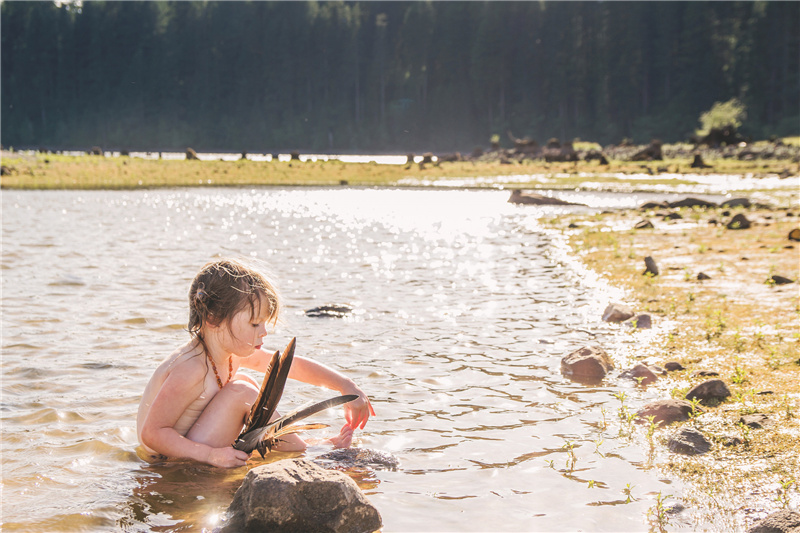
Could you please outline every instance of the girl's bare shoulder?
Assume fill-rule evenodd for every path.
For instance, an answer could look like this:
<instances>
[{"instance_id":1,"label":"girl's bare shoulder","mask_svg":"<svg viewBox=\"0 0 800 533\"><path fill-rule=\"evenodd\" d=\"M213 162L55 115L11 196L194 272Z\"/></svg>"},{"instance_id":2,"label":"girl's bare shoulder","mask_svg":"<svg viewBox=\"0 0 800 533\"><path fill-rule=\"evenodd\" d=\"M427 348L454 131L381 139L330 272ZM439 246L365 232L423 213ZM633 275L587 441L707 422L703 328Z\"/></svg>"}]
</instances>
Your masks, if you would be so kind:
<instances>
[{"instance_id":1,"label":"girl's bare shoulder","mask_svg":"<svg viewBox=\"0 0 800 533\"><path fill-rule=\"evenodd\" d=\"M203 382L208 372L207 362L202 350L190 343L187 344L177 349L164 360L159 367L159 370L163 375L164 380L171 376L175 379L179 379L191 382Z\"/></svg>"}]
</instances>

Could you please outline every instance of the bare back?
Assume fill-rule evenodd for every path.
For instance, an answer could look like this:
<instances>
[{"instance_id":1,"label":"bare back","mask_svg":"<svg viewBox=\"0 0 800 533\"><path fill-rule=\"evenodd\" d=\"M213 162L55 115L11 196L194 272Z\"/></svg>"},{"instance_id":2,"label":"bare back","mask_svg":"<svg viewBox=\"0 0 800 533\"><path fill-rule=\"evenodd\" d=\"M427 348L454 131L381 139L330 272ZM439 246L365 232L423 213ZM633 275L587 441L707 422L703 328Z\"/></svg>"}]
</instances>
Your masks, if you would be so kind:
<instances>
[{"instance_id":1,"label":"bare back","mask_svg":"<svg viewBox=\"0 0 800 533\"><path fill-rule=\"evenodd\" d=\"M175 431L184 437L200 416L206 407L219 390L215 376L208 366L208 362L201 349L191 340L190 342L179 348L164 360L157 368L153 374L144 391L137 414L137 434L140 444L150 453L155 453L143 444L141 436L143 426L151 406L167 380L173 372L179 372L184 376L200 376L200 379L195 379L192 388L195 394L188 406L180 415L174 426ZM203 372L198 372L199 367L203 368Z\"/></svg>"}]
</instances>

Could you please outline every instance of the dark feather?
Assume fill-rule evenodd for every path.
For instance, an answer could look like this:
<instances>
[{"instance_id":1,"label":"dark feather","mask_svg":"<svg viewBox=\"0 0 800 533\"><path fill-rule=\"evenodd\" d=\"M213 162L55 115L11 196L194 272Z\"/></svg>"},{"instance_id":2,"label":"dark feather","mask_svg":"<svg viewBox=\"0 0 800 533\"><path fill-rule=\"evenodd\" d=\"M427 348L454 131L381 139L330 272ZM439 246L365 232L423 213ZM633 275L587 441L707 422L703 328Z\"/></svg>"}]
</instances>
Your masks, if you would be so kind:
<instances>
[{"instance_id":1,"label":"dark feather","mask_svg":"<svg viewBox=\"0 0 800 533\"><path fill-rule=\"evenodd\" d=\"M282 417L267 426L254 429L243 433L234 444L234 448L250 453L257 448L263 457L267 448L271 448L275 440L279 436L302 430L304 427L291 428L290 425L296 422L326 409L347 403L358 398L358 395L343 395L319 402L307 407L301 408Z\"/></svg>"},{"instance_id":2,"label":"dark feather","mask_svg":"<svg viewBox=\"0 0 800 533\"><path fill-rule=\"evenodd\" d=\"M278 351L273 355L268 372L265 375L260 392L251 409L248 421L242 434L267 425L276 410L284 389L292 363L297 339L293 338L288 344L281 357Z\"/></svg>"}]
</instances>

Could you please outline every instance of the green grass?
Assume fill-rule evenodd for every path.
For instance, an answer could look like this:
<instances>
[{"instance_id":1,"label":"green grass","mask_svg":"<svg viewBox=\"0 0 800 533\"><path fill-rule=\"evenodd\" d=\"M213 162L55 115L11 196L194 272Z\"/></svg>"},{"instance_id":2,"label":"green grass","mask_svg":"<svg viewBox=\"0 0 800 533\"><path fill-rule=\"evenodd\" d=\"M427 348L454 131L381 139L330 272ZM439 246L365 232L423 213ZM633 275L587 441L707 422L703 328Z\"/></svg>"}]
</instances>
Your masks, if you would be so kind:
<instances>
[{"instance_id":1,"label":"green grass","mask_svg":"<svg viewBox=\"0 0 800 533\"><path fill-rule=\"evenodd\" d=\"M373 163L346 163L334 160L324 161L259 162L250 160L226 161L151 160L127 157L71 156L52 154L27 154L3 152L4 175L0 179L1 188L34 189L122 189L195 186L248 186L252 185L295 186L419 186L433 182L446 185L449 179L483 177L474 187L496 187L505 184L504 176L532 176L531 181L516 181L506 187L533 188L575 188L587 181L617 186L626 190L634 190L641 185L678 185L690 182L657 176L663 172L696 174L715 172L735 174L753 173L758 174L779 173L787 168L784 161L740 161L734 158L713 160L713 169L691 170L689 159L673 159L648 163L611 160L609 165L601 166L595 162L548 163L540 160L526 160L509 164L491 161L443 162L437 165L385 165ZM653 174L653 178L625 178L631 174Z\"/></svg>"}]
</instances>

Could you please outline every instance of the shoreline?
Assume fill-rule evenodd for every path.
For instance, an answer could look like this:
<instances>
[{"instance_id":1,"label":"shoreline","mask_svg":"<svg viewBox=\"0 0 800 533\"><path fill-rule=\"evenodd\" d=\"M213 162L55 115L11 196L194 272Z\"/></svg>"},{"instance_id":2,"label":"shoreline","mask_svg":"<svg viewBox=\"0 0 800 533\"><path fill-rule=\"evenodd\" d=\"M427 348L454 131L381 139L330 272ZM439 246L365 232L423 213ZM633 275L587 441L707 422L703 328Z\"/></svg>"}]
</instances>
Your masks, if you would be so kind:
<instances>
[{"instance_id":1,"label":"shoreline","mask_svg":"<svg viewBox=\"0 0 800 533\"><path fill-rule=\"evenodd\" d=\"M780 149L780 157L751 158L754 148L730 148L694 150L688 144L664 148L664 159L633 161L637 147L609 148L606 164L602 164L590 155L597 151L588 148L570 153L578 160L556 161L508 150L489 152L480 157L397 164L346 162L335 160L307 160L256 161L249 159L227 160L152 159L124 156L69 155L46 153L2 151L1 189L116 189L125 190L145 188L215 186L336 186L467 188L573 189L654 192L658 189L690 188L697 185L690 177L702 176L707 179L732 177L770 181L800 178L800 146L763 143L753 144L760 147L762 156ZM702 153L706 164L700 168L691 167L693 154Z\"/></svg>"},{"instance_id":2,"label":"shoreline","mask_svg":"<svg viewBox=\"0 0 800 533\"><path fill-rule=\"evenodd\" d=\"M625 289L627 303L638 313L648 313L656 320L674 324L669 333L652 345L642 347L632 363L663 367L668 363L679 363L683 369L662 374L655 383L636 387L655 387L663 399L684 399L690 388L713 379L723 380L731 396L706 402L703 413L686 421L655 429L650 445L667 459L656 467L689 482L689 492L671 496L672 511L663 515L663 521L680 520L683 507L729 530L749 529L760 519L777 510L797 508L800 503L800 299L798 292L800 243L787 238L790 231L800 227L800 210L765 208L667 208L648 209L627 209L588 215L572 215L544 221L546 227L562 232L573 256L612 285ZM694 428L707 437L711 449L706 453L691 456L668 451L670 438L682 428ZM740 213L752 222L751 228L735 230L722 225ZM656 259L660 272L657 276L643 275L647 255ZM775 274L790 278L794 283L780 285L770 281ZM633 229L642 219L651 221L653 229ZM709 278L698 280L701 271Z\"/></svg>"}]
</instances>

